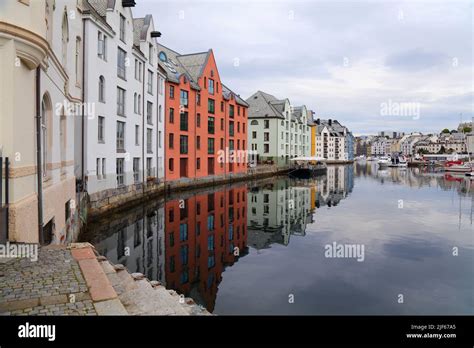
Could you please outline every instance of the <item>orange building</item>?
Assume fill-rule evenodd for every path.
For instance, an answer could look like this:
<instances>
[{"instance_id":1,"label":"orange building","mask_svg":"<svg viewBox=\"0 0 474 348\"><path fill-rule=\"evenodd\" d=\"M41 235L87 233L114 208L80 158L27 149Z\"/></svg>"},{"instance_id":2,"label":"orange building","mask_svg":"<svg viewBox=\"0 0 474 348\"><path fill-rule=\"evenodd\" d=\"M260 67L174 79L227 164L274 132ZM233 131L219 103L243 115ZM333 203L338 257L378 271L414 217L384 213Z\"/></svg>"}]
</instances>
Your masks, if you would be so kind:
<instances>
[{"instance_id":1,"label":"orange building","mask_svg":"<svg viewBox=\"0 0 474 348\"><path fill-rule=\"evenodd\" d=\"M227 266L231 266L241 257L248 253L247 240L247 184L212 193L195 195L182 200L175 200L165 203L165 279L167 288L175 289L180 295L191 296L212 312L214 309L218 286L222 279L222 274Z\"/></svg>"},{"instance_id":2,"label":"orange building","mask_svg":"<svg viewBox=\"0 0 474 348\"><path fill-rule=\"evenodd\" d=\"M232 91L222 84L212 50L201 53L182 55L164 46L159 45L159 64L166 71L165 118L165 179L169 181L185 178L198 178L210 176L226 176L230 174L243 173L247 172L247 103Z\"/></svg>"}]
</instances>

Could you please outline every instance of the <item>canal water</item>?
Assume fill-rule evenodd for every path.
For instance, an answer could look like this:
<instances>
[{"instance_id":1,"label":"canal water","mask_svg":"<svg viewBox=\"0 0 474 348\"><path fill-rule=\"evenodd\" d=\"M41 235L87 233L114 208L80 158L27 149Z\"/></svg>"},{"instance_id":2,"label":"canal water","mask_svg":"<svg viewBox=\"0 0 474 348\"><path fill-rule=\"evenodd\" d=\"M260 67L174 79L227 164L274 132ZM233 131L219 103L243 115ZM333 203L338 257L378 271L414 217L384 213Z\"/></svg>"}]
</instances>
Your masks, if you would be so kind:
<instances>
[{"instance_id":1,"label":"canal water","mask_svg":"<svg viewBox=\"0 0 474 348\"><path fill-rule=\"evenodd\" d=\"M360 314L474 314L474 262L473 225L474 182L462 176L431 172L416 168L379 170L375 164L356 164L341 166L329 166L327 175L304 181L280 177L184 193L146 204L89 225L82 239L90 242L112 262L125 265L130 272L141 272L151 280L158 280L168 288L193 299L215 314L301 314L305 315Z\"/></svg>"}]
</instances>

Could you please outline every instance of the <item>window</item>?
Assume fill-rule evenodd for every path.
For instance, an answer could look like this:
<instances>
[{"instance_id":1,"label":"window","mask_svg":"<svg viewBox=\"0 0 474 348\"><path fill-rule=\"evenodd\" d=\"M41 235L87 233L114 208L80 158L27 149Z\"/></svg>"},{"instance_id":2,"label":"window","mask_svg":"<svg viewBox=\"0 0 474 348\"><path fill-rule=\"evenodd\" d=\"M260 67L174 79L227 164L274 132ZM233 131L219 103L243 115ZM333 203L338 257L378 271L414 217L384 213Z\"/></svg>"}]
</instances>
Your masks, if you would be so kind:
<instances>
[{"instance_id":1,"label":"window","mask_svg":"<svg viewBox=\"0 0 474 348\"><path fill-rule=\"evenodd\" d=\"M214 93L214 80L210 79L208 79L208 91L212 96Z\"/></svg>"},{"instance_id":2,"label":"window","mask_svg":"<svg viewBox=\"0 0 474 348\"><path fill-rule=\"evenodd\" d=\"M148 56L149 64L152 65L153 65L154 60L153 59L153 45L151 44L149 44L149 49Z\"/></svg>"},{"instance_id":3,"label":"window","mask_svg":"<svg viewBox=\"0 0 474 348\"><path fill-rule=\"evenodd\" d=\"M200 113L197 113L196 127L197 125L198 129L201 125L201 117Z\"/></svg>"},{"instance_id":4,"label":"window","mask_svg":"<svg viewBox=\"0 0 474 348\"><path fill-rule=\"evenodd\" d=\"M62 58L63 66L67 66L67 45L69 41L69 37L68 22L67 13L68 12L64 11L62 25Z\"/></svg>"},{"instance_id":5,"label":"window","mask_svg":"<svg viewBox=\"0 0 474 348\"><path fill-rule=\"evenodd\" d=\"M174 135L175 134L171 133L169 135L169 148L172 149L174 148Z\"/></svg>"},{"instance_id":6,"label":"window","mask_svg":"<svg viewBox=\"0 0 474 348\"><path fill-rule=\"evenodd\" d=\"M210 251L214 250L214 235L210 235L209 237L208 235L208 250ZM214 228L214 216L212 215L211 215L208 217L208 228L211 232ZM210 228L209 227L212 226L212 229Z\"/></svg>"},{"instance_id":7,"label":"window","mask_svg":"<svg viewBox=\"0 0 474 348\"><path fill-rule=\"evenodd\" d=\"M269 141L269 132L264 132L264 141Z\"/></svg>"},{"instance_id":8,"label":"window","mask_svg":"<svg viewBox=\"0 0 474 348\"><path fill-rule=\"evenodd\" d=\"M133 158L133 171L134 183L138 183L140 180L140 158Z\"/></svg>"},{"instance_id":9,"label":"window","mask_svg":"<svg viewBox=\"0 0 474 348\"><path fill-rule=\"evenodd\" d=\"M148 177L152 177L153 176L152 159L153 158L149 157L146 159L147 163L146 161L147 175Z\"/></svg>"},{"instance_id":10,"label":"window","mask_svg":"<svg viewBox=\"0 0 474 348\"><path fill-rule=\"evenodd\" d=\"M98 96L99 102L105 103L105 80L104 76L100 76L99 79Z\"/></svg>"},{"instance_id":11,"label":"window","mask_svg":"<svg viewBox=\"0 0 474 348\"><path fill-rule=\"evenodd\" d=\"M169 92L170 96L170 99L174 99L174 86L170 86L170 94Z\"/></svg>"},{"instance_id":12,"label":"window","mask_svg":"<svg viewBox=\"0 0 474 348\"><path fill-rule=\"evenodd\" d=\"M180 154L187 154L188 152L188 136L181 135L180 138Z\"/></svg>"},{"instance_id":13,"label":"window","mask_svg":"<svg viewBox=\"0 0 474 348\"><path fill-rule=\"evenodd\" d=\"M117 132L116 136L117 136L116 142L116 146L117 152L122 151L124 151L125 137L125 123L123 122L118 121L117 124Z\"/></svg>"},{"instance_id":14,"label":"window","mask_svg":"<svg viewBox=\"0 0 474 348\"><path fill-rule=\"evenodd\" d=\"M182 223L181 225L180 223L180 241L187 241L188 239L188 227L186 223Z\"/></svg>"},{"instance_id":15,"label":"window","mask_svg":"<svg viewBox=\"0 0 474 348\"><path fill-rule=\"evenodd\" d=\"M264 128L267 129L269 128L269 120L264 120Z\"/></svg>"},{"instance_id":16,"label":"window","mask_svg":"<svg viewBox=\"0 0 474 348\"><path fill-rule=\"evenodd\" d=\"M208 138L208 154L214 154L214 138Z\"/></svg>"},{"instance_id":17,"label":"window","mask_svg":"<svg viewBox=\"0 0 474 348\"><path fill-rule=\"evenodd\" d=\"M197 158L196 162L196 166L197 170L200 170L200 162L201 164L200 158Z\"/></svg>"},{"instance_id":18,"label":"window","mask_svg":"<svg viewBox=\"0 0 474 348\"><path fill-rule=\"evenodd\" d=\"M225 102L221 101L221 112L224 112L224 103Z\"/></svg>"},{"instance_id":19,"label":"window","mask_svg":"<svg viewBox=\"0 0 474 348\"><path fill-rule=\"evenodd\" d=\"M215 121L214 117L209 116L208 119L208 133L210 134L214 134L215 128L215 124L214 126Z\"/></svg>"},{"instance_id":20,"label":"window","mask_svg":"<svg viewBox=\"0 0 474 348\"><path fill-rule=\"evenodd\" d=\"M98 31L98 57L104 60L106 60L106 36L102 32Z\"/></svg>"},{"instance_id":21,"label":"window","mask_svg":"<svg viewBox=\"0 0 474 348\"><path fill-rule=\"evenodd\" d=\"M135 145L138 146L140 145L139 139L140 137L140 127L141 126L137 125L135 127Z\"/></svg>"},{"instance_id":22,"label":"window","mask_svg":"<svg viewBox=\"0 0 474 348\"><path fill-rule=\"evenodd\" d=\"M106 158L102 158L102 178L106 178Z\"/></svg>"},{"instance_id":23,"label":"window","mask_svg":"<svg viewBox=\"0 0 474 348\"><path fill-rule=\"evenodd\" d=\"M174 160L175 159L171 158L169 160L169 169L170 171L174 171Z\"/></svg>"},{"instance_id":24,"label":"window","mask_svg":"<svg viewBox=\"0 0 474 348\"><path fill-rule=\"evenodd\" d=\"M180 130L183 131L188 131L188 112L181 112L180 115Z\"/></svg>"},{"instance_id":25,"label":"window","mask_svg":"<svg viewBox=\"0 0 474 348\"><path fill-rule=\"evenodd\" d=\"M125 116L125 90L118 87L117 90L117 114L123 116Z\"/></svg>"},{"instance_id":26,"label":"window","mask_svg":"<svg viewBox=\"0 0 474 348\"><path fill-rule=\"evenodd\" d=\"M264 144L264 153L269 153L269 144Z\"/></svg>"},{"instance_id":27,"label":"window","mask_svg":"<svg viewBox=\"0 0 474 348\"><path fill-rule=\"evenodd\" d=\"M82 48L81 39L80 37L76 37L75 58L75 68L76 84L77 86L81 86L82 72Z\"/></svg>"},{"instance_id":28,"label":"window","mask_svg":"<svg viewBox=\"0 0 474 348\"><path fill-rule=\"evenodd\" d=\"M224 140L222 137L220 140L220 149L223 150L224 146Z\"/></svg>"},{"instance_id":29,"label":"window","mask_svg":"<svg viewBox=\"0 0 474 348\"><path fill-rule=\"evenodd\" d=\"M158 133L158 142L159 148L162 148L162 133L160 130Z\"/></svg>"},{"instance_id":30,"label":"window","mask_svg":"<svg viewBox=\"0 0 474 348\"><path fill-rule=\"evenodd\" d=\"M229 121L229 134L230 136L234 136L234 123L233 121Z\"/></svg>"},{"instance_id":31,"label":"window","mask_svg":"<svg viewBox=\"0 0 474 348\"><path fill-rule=\"evenodd\" d=\"M220 130L223 131L224 129L224 120L222 117L220 120Z\"/></svg>"},{"instance_id":32,"label":"window","mask_svg":"<svg viewBox=\"0 0 474 348\"><path fill-rule=\"evenodd\" d=\"M116 161L116 171L117 181L117 185L120 186L124 185L124 159L122 158L117 158Z\"/></svg>"},{"instance_id":33,"label":"window","mask_svg":"<svg viewBox=\"0 0 474 348\"><path fill-rule=\"evenodd\" d=\"M125 64L126 60L126 53L123 49L119 48L118 47L117 64L117 76L123 79L127 78L126 77L126 68Z\"/></svg>"},{"instance_id":34,"label":"window","mask_svg":"<svg viewBox=\"0 0 474 348\"><path fill-rule=\"evenodd\" d=\"M252 131L252 138L255 139L257 138L257 132L256 131Z\"/></svg>"},{"instance_id":35,"label":"window","mask_svg":"<svg viewBox=\"0 0 474 348\"><path fill-rule=\"evenodd\" d=\"M147 153L149 153L149 154L153 152L152 149L152 129L147 129Z\"/></svg>"},{"instance_id":36,"label":"window","mask_svg":"<svg viewBox=\"0 0 474 348\"><path fill-rule=\"evenodd\" d=\"M148 71L148 79L147 83L148 91L149 94L153 94L153 72L149 70Z\"/></svg>"},{"instance_id":37,"label":"window","mask_svg":"<svg viewBox=\"0 0 474 348\"><path fill-rule=\"evenodd\" d=\"M229 150L232 151L234 150L234 140L229 140Z\"/></svg>"},{"instance_id":38,"label":"window","mask_svg":"<svg viewBox=\"0 0 474 348\"><path fill-rule=\"evenodd\" d=\"M141 82L142 80L142 62L138 61L140 60L135 59L135 78L136 80Z\"/></svg>"},{"instance_id":39,"label":"window","mask_svg":"<svg viewBox=\"0 0 474 348\"><path fill-rule=\"evenodd\" d=\"M240 116L240 106L237 106L237 115Z\"/></svg>"},{"instance_id":40,"label":"window","mask_svg":"<svg viewBox=\"0 0 474 348\"><path fill-rule=\"evenodd\" d=\"M124 16L122 15L120 15L120 40L124 42L125 42L125 21L126 21Z\"/></svg>"},{"instance_id":41,"label":"window","mask_svg":"<svg viewBox=\"0 0 474 348\"><path fill-rule=\"evenodd\" d=\"M240 132L240 122L237 122L237 132Z\"/></svg>"},{"instance_id":42,"label":"window","mask_svg":"<svg viewBox=\"0 0 474 348\"><path fill-rule=\"evenodd\" d=\"M141 109L142 102L142 98L140 94L138 95L137 104L137 110L138 114L142 115L141 114L142 110Z\"/></svg>"},{"instance_id":43,"label":"window","mask_svg":"<svg viewBox=\"0 0 474 348\"><path fill-rule=\"evenodd\" d=\"M101 160L102 159L98 158L96 160L96 175L98 180L102 179L101 178Z\"/></svg>"},{"instance_id":44,"label":"window","mask_svg":"<svg viewBox=\"0 0 474 348\"><path fill-rule=\"evenodd\" d=\"M152 117L153 111L153 103L148 101L147 102L147 123L150 125L154 124L153 123Z\"/></svg>"},{"instance_id":45,"label":"window","mask_svg":"<svg viewBox=\"0 0 474 348\"><path fill-rule=\"evenodd\" d=\"M169 113L169 123L173 124L174 122L174 108L170 108Z\"/></svg>"},{"instance_id":46,"label":"window","mask_svg":"<svg viewBox=\"0 0 474 348\"><path fill-rule=\"evenodd\" d=\"M197 136L196 145L196 147L199 151L200 147L200 143L201 137L199 136Z\"/></svg>"},{"instance_id":47,"label":"window","mask_svg":"<svg viewBox=\"0 0 474 348\"><path fill-rule=\"evenodd\" d=\"M216 113L215 112L215 102L214 100L209 98L208 101L208 112L212 114Z\"/></svg>"},{"instance_id":48,"label":"window","mask_svg":"<svg viewBox=\"0 0 474 348\"><path fill-rule=\"evenodd\" d=\"M104 141L104 132L105 118L102 116L98 116L98 141L101 143L105 142Z\"/></svg>"},{"instance_id":49,"label":"window","mask_svg":"<svg viewBox=\"0 0 474 348\"><path fill-rule=\"evenodd\" d=\"M185 107L188 107L188 91L182 90L180 92L180 104Z\"/></svg>"},{"instance_id":50,"label":"window","mask_svg":"<svg viewBox=\"0 0 474 348\"><path fill-rule=\"evenodd\" d=\"M162 107L163 106L159 105L158 120L161 124L162 121Z\"/></svg>"},{"instance_id":51,"label":"window","mask_svg":"<svg viewBox=\"0 0 474 348\"><path fill-rule=\"evenodd\" d=\"M200 93L197 93L196 96L196 102L199 107L201 104L201 97Z\"/></svg>"},{"instance_id":52,"label":"window","mask_svg":"<svg viewBox=\"0 0 474 348\"><path fill-rule=\"evenodd\" d=\"M229 105L229 117L232 117L233 119L234 115L234 105Z\"/></svg>"}]
</instances>

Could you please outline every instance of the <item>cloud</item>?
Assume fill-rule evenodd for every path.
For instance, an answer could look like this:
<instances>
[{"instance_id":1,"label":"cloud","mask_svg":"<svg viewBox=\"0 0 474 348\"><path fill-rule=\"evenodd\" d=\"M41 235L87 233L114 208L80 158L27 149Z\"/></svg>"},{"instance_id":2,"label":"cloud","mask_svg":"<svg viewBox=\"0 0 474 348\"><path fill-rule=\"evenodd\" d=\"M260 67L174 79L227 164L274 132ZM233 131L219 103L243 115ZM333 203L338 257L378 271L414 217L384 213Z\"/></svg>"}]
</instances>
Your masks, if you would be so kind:
<instances>
[{"instance_id":1,"label":"cloud","mask_svg":"<svg viewBox=\"0 0 474 348\"><path fill-rule=\"evenodd\" d=\"M294 105L305 104L321 118L332 117L341 121L357 134L389 129L404 131L436 132L446 127L455 128L461 117L467 121L473 116L472 21L472 7L469 1L438 2L414 1L336 1L234 0L220 1L202 0L160 1L142 0L134 9L134 16L153 15L157 29L162 32L161 43L182 53L200 52L212 48L216 56L221 78L226 85L245 98L260 89L281 98L289 98ZM380 104L388 101L415 102L422 106L420 120L404 117L380 117ZM240 65L233 65L236 58Z\"/></svg>"}]
</instances>

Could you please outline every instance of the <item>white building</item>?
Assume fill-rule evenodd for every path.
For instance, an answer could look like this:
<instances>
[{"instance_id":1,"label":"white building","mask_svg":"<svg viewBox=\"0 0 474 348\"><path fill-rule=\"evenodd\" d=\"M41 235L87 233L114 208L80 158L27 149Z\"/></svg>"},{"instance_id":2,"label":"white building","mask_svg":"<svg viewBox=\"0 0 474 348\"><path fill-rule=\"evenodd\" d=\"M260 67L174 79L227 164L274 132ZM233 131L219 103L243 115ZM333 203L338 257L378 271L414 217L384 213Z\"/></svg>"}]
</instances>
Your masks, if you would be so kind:
<instances>
[{"instance_id":1,"label":"white building","mask_svg":"<svg viewBox=\"0 0 474 348\"><path fill-rule=\"evenodd\" d=\"M0 240L46 244L51 243L67 243L75 238L75 199L74 154L74 119L79 116L83 90L82 67L82 22L79 8L75 1L60 0L24 1L3 1L0 6L0 77L0 156L10 160L9 180L8 235L0 236ZM0 223L4 223L7 219L2 215Z\"/></svg>"},{"instance_id":2,"label":"white building","mask_svg":"<svg viewBox=\"0 0 474 348\"><path fill-rule=\"evenodd\" d=\"M144 183L157 181L164 176L164 77L157 64L157 44L156 39L160 34L155 31L152 15L133 19L130 7L124 7L125 2L119 1L96 0L91 2L84 1L84 25L85 69L84 80L86 84L85 95L86 106L84 119L76 120L76 175L84 180L84 188L88 193L92 204L102 198L132 191L139 191Z\"/></svg>"},{"instance_id":3,"label":"white building","mask_svg":"<svg viewBox=\"0 0 474 348\"><path fill-rule=\"evenodd\" d=\"M347 144L349 137L352 137L348 129L340 124L337 120L330 119L326 120L317 119L315 122L316 124L316 143L315 156L324 158L333 161L344 161L351 160L351 155L353 158L353 143Z\"/></svg>"},{"instance_id":4,"label":"white building","mask_svg":"<svg viewBox=\"0 0 474 348\"><path fill-rule=\"evenodd\" d=\"M251 96L245 101L249 104L248 117L248 142L250 146L249 150L257 154L250 159L260 162L272 162L279 165L288 165L291 158L302 156L309 156L311 153L311 121L308 115L312 113L304 106L292 107L288 99L279 99L267 93L258 91Z\"/></svg>"}]
</instances>

